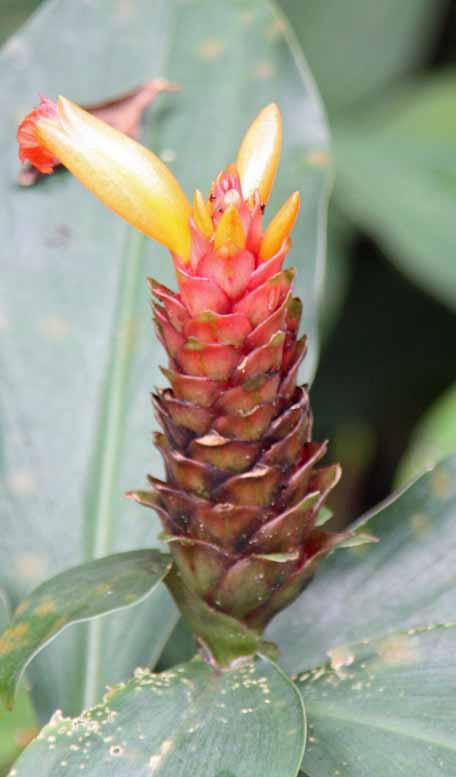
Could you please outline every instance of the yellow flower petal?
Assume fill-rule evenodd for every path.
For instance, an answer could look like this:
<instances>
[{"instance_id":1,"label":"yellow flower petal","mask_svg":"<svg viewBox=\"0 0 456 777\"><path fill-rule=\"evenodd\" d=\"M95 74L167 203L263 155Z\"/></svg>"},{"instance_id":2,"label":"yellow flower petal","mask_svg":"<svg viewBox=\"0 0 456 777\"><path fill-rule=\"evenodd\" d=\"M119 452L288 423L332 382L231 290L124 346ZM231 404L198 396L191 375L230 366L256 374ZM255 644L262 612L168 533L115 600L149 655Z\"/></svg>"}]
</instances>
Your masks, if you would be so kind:
<instances>
[{"instance_id":1,"label":"yellow flower petal","mask_svg":"<svg viewBox=\"0 0 456 777\"><path fill-rule=\"evenodd\" d=\"M300 196L299 192L294 192L288 199L270 222L265 232L261 245L259 255L261 260L265 261L275 255L280 248L284 241L290 234L294 226L299 209L300 203Z\"/></svg>"},{"instance_id":2,"label":"yellow flower petal","mask_svg":"<svg viewBox=\"0 0 456 777\"><path fill-rule=\"evenodd\" d=\"M166 246L187 262L190 255L191 236L188 222L191 210L189 202L172 173L160 159L145 147L96 118L66 98L59 97L57 105L60 121L41 119L37 125L37 132L42 143L91 191L109 207L138 229Z\"/></svg>"},{"instance_id":3,"label":"yellow flower petal","mask_svg":"<svg viewBox=\"0 0 456 777\"><path fill-rule=\"evenodd\" d=\"M207 205L200 190L196 190L194 194L193 203L193 211L192 213L195 224L200 231L209 238L213 235L214 229Z\"/></svg>"},{"instance_id":4,"label":"yellow flower petal","mask_svg":"<svg viewBox=\"0 0 456 777\"><path fill-rule=\"evenodd\" d=\"M247 199L258 188L260 195L260 199L264 204L268 201L275 177L280 157L282 137L281 115L277 104L271 103L262 110L247 131L239 149L236 164L241 180L244 198Z\"/></svg>"},{"instance_id":5,"label":"yellow flower petal","mask_svg":"<svg viewBox=\"0 0 456 777\"><path fill-rule=\"evenodd\" d=\"M214 247L216 251L221 249L225 246L232 246L238 249L243 249L245 246L246 239L239 213L235 206L230 205L225 211L221 217L216 229L214 243Z\"/></svg>"}]
</instances>

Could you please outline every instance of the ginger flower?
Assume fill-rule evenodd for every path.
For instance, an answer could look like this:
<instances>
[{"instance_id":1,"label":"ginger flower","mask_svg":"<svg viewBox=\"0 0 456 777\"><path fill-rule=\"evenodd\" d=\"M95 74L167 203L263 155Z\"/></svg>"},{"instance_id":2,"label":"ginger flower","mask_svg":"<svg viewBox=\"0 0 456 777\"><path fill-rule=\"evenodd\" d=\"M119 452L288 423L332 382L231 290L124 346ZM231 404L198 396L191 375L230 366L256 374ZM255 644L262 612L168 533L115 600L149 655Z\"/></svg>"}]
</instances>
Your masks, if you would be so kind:
<instances>
[{"instance_id":1,"label":"ginger flower","mask_svg":"<svg viewBox=\"0 0 456 777\"><path fill-rule=\"evenodd\" d=\"M294 270L282 268L299 208L299 193L293 193L265 228L264 213L278 167L282 140L281 115L273 103L261 110L241 142L236 161L217 175L207 198L197 189L191 204L168 167L151 151L95 118L62 96L55 104L45 98L19 127L20 156L49 174L58 159L107 205L140 230L169 248L173 256L179 289L177 293L150 279L157 333L168 355L168 366L162 370L170 385L152 395L156 416L162 429L154 440L165 461L166 480L149 476L151 490L130 492L130 496L159 514L177 571L167 583L199 639L216 660L222 660L208 624L208 613L219 613L260 634L273 615L299 595L321 557L347 537L347 532L336 534L322 529L321 507L340 476L339 465L318 466L328 446L312 439L312 416L307 387L297 385L298 370L306 351L306 338L298 336L302 305L293 294Z\"/></svg>"}]
</instances>

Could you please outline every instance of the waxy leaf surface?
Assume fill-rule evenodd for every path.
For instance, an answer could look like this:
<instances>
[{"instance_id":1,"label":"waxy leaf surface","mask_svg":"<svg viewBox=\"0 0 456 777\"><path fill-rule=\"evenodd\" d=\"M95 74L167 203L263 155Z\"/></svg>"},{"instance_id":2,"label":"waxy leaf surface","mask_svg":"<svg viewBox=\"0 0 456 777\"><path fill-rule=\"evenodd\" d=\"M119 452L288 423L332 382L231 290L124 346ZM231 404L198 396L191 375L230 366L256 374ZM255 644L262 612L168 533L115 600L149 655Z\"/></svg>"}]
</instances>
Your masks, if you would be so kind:
<instances>
[{"instance_id":1,"label":"waxy leaf surface","mask_svg":"<svg viewBox=\"0 0 456 777\"><path fill-rule=\"evenodd\" d=\"M45 645L67 626L137 604L150 593L169 571L172 564L170 557L155 550L146 549L118 554L90 562L66 571L46 581L21 602L10 624L0 637L0 695L11 707L16 685L29 662Z\"/></svg>"},{"instance_id":2,"label":"waxy leaf surface","mask_svg":"<svg viewBox=\"0 0 456 777\"><path fill-rule=\"evenodd\" d=\"M452 308L456 307L456 265L454 261L454 204L456 193L456 109L454 98L456 79L454 72L448 71L422 83L409 86L393 96L389 104L353 124L346 121L338 125L334 135L337 161L336 198L339 206L386 250L394 263L416 283Z\"/></svg>"},{"instance_id":3,"label":"waxy leaf surface","mask_svg":"<svg viewBox=\"0 0 456 777\"><path fill-rule=\"evenodd\" d=\"M454 620L456 603L456 581L454 567L456 548L456 457L452 457L418 480L400 495L392 498L360 521L363 529L378 538L380 542L338 551L323 562L314 579L298 600L274 621L265 636L276 642L282 651L282 662L291 672L302 671L325 660L329 651L340 645L387 634L405 628L417 627L427 623L442 623Z\"/></svg>"},{"instance_id":4,"label":"waxy leaf surface","mask_svg":"<svg viewBox=\"0 0 456 777\"><path fill-rule=\"evenodd\" d=\"M350 111L355 106L369 104L369 99L377 101L379 94L424 61L433 44L445 10L445 2L441 0L404 0L399 14L396 0L383 0L377 3L367 3L363 0L326 0L322 2L318 0L278 0L281 7L287 15L305 52L324 100L334 118Z\"/></svg>"},{"instance_id":5,"label":"waxy leaf surface","mask_svg":"<svg viewBox=\"0 0 456 777\"><path fill-rule=\"evenodd\" d=\"M303 674L298 681L307 709L309 725L309 745L302 765L309 777L326 777L337 774L341 777L397 777L401 775L449 776L456 773L456 740L454 734L456 723L455 680L456 623L394 633L378 639L334 650L328 663Z\"/></svg>"},{"instance_id":6,"label":"waxy leaf surface","mask_svg":"<svg viewBox=\"0 0 456 777\"><path fill-rule=\"evenodd\" d=\"M103 703L74 720L55 715L36 740L21 756L11 777L32 777L39 761L41 777L74 777L86 772L93 777L151 777L185 777L189 775L214 777L296 777L302 759L306 734L305 716L301 698L296 687L275 664L264 659L230 672L215 673L200 657L165 673L152 674L147 670L136 670L134 679L109 691Z\"/></svg>"},{"instance_id":7,"label":"waxy leaf surface","mask_svg":"<svg viewBox=\"0 0 456 777\"><path fill-rule=\"evenodd\" d=\"M166 360L151 328L146 276L153 275L161 282L176 288L172 263L166 251L132 230L63 171L27 190L17 188L16 125L42 93L55 97L59 92L82 104L96 103L158 75L180 83L182 93L162 96L145 117L142 140L168 163L189 197L197 186L206 193L217 172L235 157L242 135L258 111L271 101L278 101L283 114L284 148L281 165L267 212L272 215L292 191L299 189L303 198L289 261L298 267L297 292L305 298L303 328L310 335L313 351L306 361L307 378L314 368L316 353L316 311L323 270L324 226L329 172L327 132L319 100L305 63L288 39L288 25L267 0L227 3L220 0L118 0L94 0L82 8L71 0L51 0L6 44L0 57L0 83L6 106L0 134L1 183L2 289L0 293L1 389L0 399L2 432L0 580L16 603L46 578L78 563L157 542L159 528L154 513L121 499L122 492L142 485L146 472L161 475L161 463L148 435L154 424L148 393L156 384L163 385L158 365ZM99 700L105 685L126 678L137 664L155 664L176 622L176 610L163 587L146 604L111 619L77 627L41 654L30 670L43 716L59 707L72 715Z\"/></svg>"},{"instance_id":8,"label":"waxy leaf surface","mask_svg":"<svg viewBox=\"0 0 456 777\"><path fill-rule=\"evenodd\" d=\"M0 776L4 777L13 761L17 758L21 751L37 733L35 714L31 705L29 692L23 685L18 694L13 712L7 708L0 699ZM0 633L5 629L10 620L9 606L4 592L0 589Z\"/></svg>"},{"instance_id":9,"label":"waxy leaf surface","mask_svg":"<svg viewBox=\"0 0 456 777\"><path fill-rule=\"evenodd\" d=\"M398 473L397 481L402 484L415 477L444 458L450 455L456 451L456 385L453 385L441 396L435 402L418 423L416 428L413 432L410 444L401 462Z\"/></svg>"}]
</instances>

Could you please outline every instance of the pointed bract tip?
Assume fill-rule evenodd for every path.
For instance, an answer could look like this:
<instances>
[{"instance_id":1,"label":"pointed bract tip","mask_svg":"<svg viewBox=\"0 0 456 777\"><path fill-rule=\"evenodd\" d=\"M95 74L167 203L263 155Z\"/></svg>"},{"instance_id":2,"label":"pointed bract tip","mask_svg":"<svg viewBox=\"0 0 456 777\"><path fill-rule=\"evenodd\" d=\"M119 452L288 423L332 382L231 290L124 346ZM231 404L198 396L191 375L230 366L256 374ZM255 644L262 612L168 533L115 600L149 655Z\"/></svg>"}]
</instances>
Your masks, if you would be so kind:
<instances>
[{"instance_id":1,"label":"pointed bract tip","mask_svg":"<svg viewBox=\"0 0 456 777\"><path fill-rule=\"evenodd\" d=\"M261 202L266 203L270 195L279 163L282 141L282 125L280 111L276 103L271 103L262 109L247 131L242 141L237 155L236 166L240 176L244 198L247 199L258 189L260 196Z\"/></svg>"},{"instance_id":2,"label":"pointed bract tip","mask_svg":"<svg viewBox=\"0 0 456 777\"><path fill-rule=\"evenodd\" d=\"M300 196L299 192L294 192L283 205L271 221L266 230L260 248L260 259L264 261L275 255L280 249L286 239L288 239L293 228L297 217L300 205Z\"/></svg>"}]
</instances>

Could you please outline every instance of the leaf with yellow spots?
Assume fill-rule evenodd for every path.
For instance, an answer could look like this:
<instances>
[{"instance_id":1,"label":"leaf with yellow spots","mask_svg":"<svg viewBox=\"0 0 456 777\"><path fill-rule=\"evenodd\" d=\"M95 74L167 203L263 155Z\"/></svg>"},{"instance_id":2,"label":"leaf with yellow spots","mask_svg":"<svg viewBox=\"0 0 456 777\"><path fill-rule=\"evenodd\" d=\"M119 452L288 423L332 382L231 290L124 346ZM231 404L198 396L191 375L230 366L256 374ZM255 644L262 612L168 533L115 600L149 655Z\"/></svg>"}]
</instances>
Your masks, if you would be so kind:
<instances>
[{"instance_id":1,"label":"leaf with yellow spots","mask_svg":"<svg viewBox=\"0 0 456 777\"><path fill-rule=\"evenodd\" d=\"M8 768L21 752L38 733L35 713L31 701L29 690L23 686L19 691L13 713L7 710L0 700L0 773L2 777L8 772ZM9 620L10 608L9 600L5 592L0 587L0 629L4 629Z\"/></svg>"},{"instance_id":2,"label":"leaf with yellow spots","mask_svg":"<svg viewBox=\"0 0 456 777\"><path fill-rule=\"evenodd\" d=\"M88 620L138 603L147 597L168 572L171 566L170 557L152 548L118 554L93 561L62 573L42 584L20 604L11 623L0 637L0 694L8 706L12 705L16 685L29 662L46 644L65 628L74 623Z\"/></svg>"},{"instance_id":3,"label":"leaf with yellow spots","mask_svg":"<svg viewBox=\"0 0 456 777\"><path fill-rule=\"evenodd\" d=\"M8 710L0 703L0 775L4 774L8 767L20 753L32 740L38 733L37 723L34 711L31 703L29 691L23 687L18 693L14 711L12 712Z\"/></svg>"}]
</instances>

